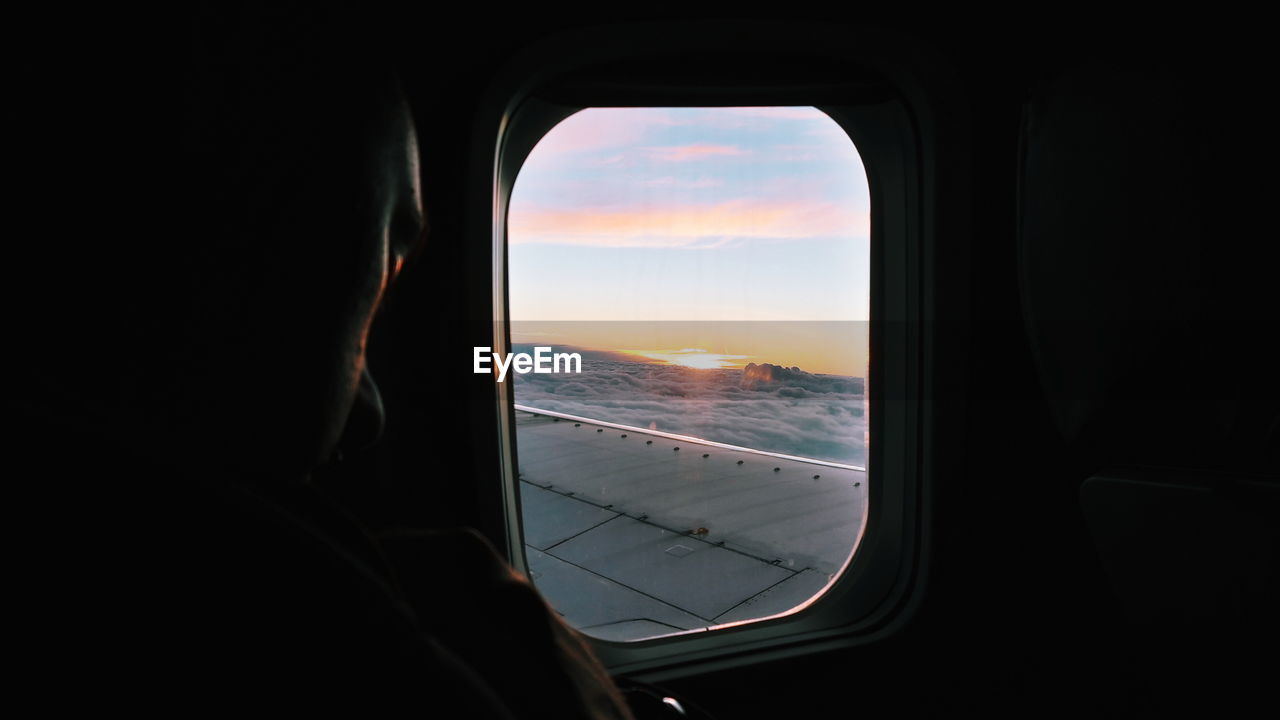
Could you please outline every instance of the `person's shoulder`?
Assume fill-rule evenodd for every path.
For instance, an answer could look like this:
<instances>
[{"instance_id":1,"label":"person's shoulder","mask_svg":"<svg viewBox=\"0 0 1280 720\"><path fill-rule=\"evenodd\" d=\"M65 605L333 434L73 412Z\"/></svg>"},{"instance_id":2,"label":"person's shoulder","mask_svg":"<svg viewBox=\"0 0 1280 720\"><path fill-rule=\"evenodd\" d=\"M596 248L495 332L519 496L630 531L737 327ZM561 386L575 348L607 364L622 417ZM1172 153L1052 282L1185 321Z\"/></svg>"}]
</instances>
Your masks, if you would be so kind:
<instances>
[{"instance_id":1,"label":"person's shoulder","mask_svg":"<svg viewBox=\"0 0 1280 720\"><path fill-rule=\"evenodd\" d=\"M429 707L445 701L461 703L472 716L502 718L510 715L473 670L424 632L361 540L363 529L339 513L327 513L304 487L265 492L251 484L141 459L65 428L34 423L12 450L33 460L11 497L23 511L11 579L20 629L11 648L24 666L17 679L26 689L74 706L91 699L100 706L126 705L157 712L266 702L283 709L314 708Z\"/></svg>"}]
</instances>

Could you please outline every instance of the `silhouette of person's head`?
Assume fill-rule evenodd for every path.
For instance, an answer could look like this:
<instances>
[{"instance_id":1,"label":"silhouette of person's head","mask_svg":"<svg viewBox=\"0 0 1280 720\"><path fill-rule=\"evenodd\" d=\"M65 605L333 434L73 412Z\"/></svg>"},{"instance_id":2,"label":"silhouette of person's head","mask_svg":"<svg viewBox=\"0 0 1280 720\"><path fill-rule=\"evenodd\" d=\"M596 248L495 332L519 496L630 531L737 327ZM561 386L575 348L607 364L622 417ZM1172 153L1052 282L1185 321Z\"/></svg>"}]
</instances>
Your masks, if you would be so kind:
<instances>
[{"instance_id":1,"label":"silhouette of person's head","mask_svg":"<svg viewBox=\"0 0 1280 720\"><path fill-rule=\"evenodd\" d=\"M126 202L113 202L116 217L103 220L86 253L68 253L68 300L43 324L31 363L44 405L57 407L56 414L134 454L181 465L302 478L343 444L360 445L381 428L380 400L364 366L365 342L381 297L424 230L412 119L391 63L379 50L366 19L300 6L290 9L219 10L197 20L187 76L175 104L185 104L180 152L157 133L131 150L139 158L165 155L164 161L135 172L146 177ZM128 125L146 127L147 118L134 117Z\"/></svg>"},{"instance_id":2,"label":"silhouette of person's head","mask_svg":"<svg viewBox=\"0 0 1280 720\"><path fill-rule=\"evenodd\" d=\"M203 174L191 221L200 224L201 253L190 274L204 282L192 295L191 313L177 322L187 335L186 354L174 366L186 374L176 383L190 392L183 404L196 412L185 430L196 452L211 452L236 469L304 474L343 444L362 445L381 429L381 403L365 365L365 344L378 303L424 232L413 121L391 66L357 22L332 14L283 18L278 24L265 14L207 52L195 86L206 94L194 98L189 168Z\"/></svg>"}]
</instances>

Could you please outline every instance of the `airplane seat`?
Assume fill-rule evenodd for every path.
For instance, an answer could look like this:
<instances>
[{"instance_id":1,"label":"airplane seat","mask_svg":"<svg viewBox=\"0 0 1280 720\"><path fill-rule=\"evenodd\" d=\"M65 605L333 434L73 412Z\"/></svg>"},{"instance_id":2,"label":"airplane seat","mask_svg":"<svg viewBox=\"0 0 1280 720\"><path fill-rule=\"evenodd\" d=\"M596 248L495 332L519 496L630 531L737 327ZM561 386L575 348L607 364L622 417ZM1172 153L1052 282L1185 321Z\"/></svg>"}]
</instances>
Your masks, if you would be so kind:
<instances>
[{"instance_id":1,"label":"airplane seat","mask_svg":"<svg viewBox=\"0 0 1280 720\"><path fill-rule=\"evenodd\" d=\"M1254 177L1248 79L1221 66L1094 61L1058 72L1034 89L1024 107L1019 208L1019 270L1025 324L1043 391L1062 439L1063 464L1078 487L1080 507L1127 638L1114 638L1136 661L1153 705L1160 710L1246 706L1274 678L1280 554L1280 398L1275 370L1280 360L1266 338L1276 303L1255 229Z\"/></svg>"},{"instance_id":2,"label":"airplane seat","mask_svg":"<svg viewBox=\"0 0 1280 720\"><path fill-rule=\"evenodd\" d=\"M1278 636L1275 612L1280 596L1276 570L1280 557L1280 483L1216 473L1191 473L1163 468L1114 468L1102 471L1085 480L1080 489L1081 508L1126 623L1144 651L1140 653L1152 691L1172 704L1221 709L1242 704L1271 683L1275 667L1271 658Z\"/></svg>"}]
</instances>

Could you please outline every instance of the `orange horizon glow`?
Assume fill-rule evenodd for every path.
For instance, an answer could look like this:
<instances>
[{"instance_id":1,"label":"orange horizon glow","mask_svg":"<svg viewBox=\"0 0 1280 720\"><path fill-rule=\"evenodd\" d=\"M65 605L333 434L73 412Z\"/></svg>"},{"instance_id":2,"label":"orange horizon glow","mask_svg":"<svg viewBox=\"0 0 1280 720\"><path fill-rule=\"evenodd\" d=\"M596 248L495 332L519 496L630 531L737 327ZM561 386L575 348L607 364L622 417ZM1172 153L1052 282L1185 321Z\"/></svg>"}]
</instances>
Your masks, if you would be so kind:
<instances>
[{"instance_id":1,"label":"orange horizon glow","mask_svg":"<svg viewBox=\"0 0 1280 720\"><path fill-rule=\"evenodd\" d=\"M713 353L700 349L685 348L678 350L630 350L627 354L639 356L660 364L676 365L694 369L733 369L745 367L750 356Z\"/></svg>"},{"instance_id":2,"label":"orange horizon glow","mask_svg":"<svg viewBox=\"0 0 1280 720\"><path fill-rule=\"evenodd\" d=\"M737 369L751 363L797 367L811 373L866 377L868 358L866 322L660 322L511 321L511 338L513 343L532 343L551 346L557 351L567 348L621 354L634 361L676 365L697 369Z\"/></svg>"}]
</instances>

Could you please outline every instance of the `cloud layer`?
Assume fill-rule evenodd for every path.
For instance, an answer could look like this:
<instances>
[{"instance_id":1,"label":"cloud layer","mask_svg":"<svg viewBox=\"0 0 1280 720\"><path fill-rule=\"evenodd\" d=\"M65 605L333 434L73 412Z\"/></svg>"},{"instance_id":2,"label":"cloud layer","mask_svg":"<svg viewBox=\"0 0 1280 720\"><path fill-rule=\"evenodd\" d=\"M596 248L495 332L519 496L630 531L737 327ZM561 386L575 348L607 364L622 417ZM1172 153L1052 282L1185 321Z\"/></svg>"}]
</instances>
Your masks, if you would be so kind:
<instances>
[{"instance_id":1,"label":"cloud layer","mask_svg":"<svg viewBox=\"0 0 1280 720\"><path fill-rule=\"evenodd\" d=\"M727 237L741 239L787 239L829 237L868 237L870 217L847 206L813 201L768 201L736 199L713 204L668 205L657 209L648 207L615 209L576 208L572 209L535 208L513 204L509 218L509 239L512 244L547 243L609 247L686 247L701 239Z\"/></svg>"},{"instance_id":2,"label":"cloud layer","mask_svg":"<svg viewBox=\"0 0 1280 720\"><path fill-rule=\"evenodd\" d=\"M765 364L739 369L702 370L621 359L619 355L578 351L583 355L582 374L530 374L515 376L515 402L527 406L638 427L683 434L754 449L865 466L864 442L866 427L863 381L859 378L808 373L800 369ZM530 352L530 346L515 346L517 352ZM557 346L558 353L572 350Z\"/></svg>"}]
</instances>

